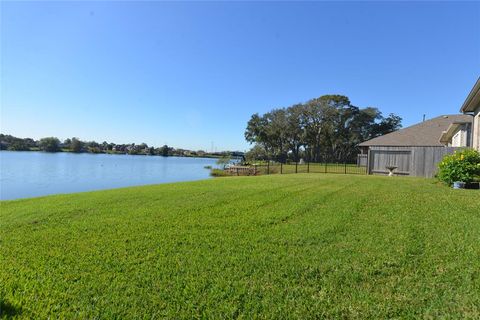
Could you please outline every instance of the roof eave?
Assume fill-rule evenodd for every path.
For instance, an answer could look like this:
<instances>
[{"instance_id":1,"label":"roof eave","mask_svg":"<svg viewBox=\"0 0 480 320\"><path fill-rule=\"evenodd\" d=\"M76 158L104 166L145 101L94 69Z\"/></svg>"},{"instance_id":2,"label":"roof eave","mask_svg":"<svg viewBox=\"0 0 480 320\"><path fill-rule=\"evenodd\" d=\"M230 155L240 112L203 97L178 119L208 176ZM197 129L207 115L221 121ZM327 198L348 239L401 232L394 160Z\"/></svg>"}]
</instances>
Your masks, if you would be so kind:
<instances>
[{"instance_id":1,"label":"roof eave","mask_svg":"<svg viewBox=\"0 0 480 320\"><path fill-rule=\"evenodd\" d=\"M457 129L462 125L466 123L467 122L455 122L451 124L450 124L447 130L443 131L439 140L440 143L444 143L445 144L449 143Z\"/></svg>"},{"instance_id":2,"label":"roof eave","mask_svg":"<svg viewBox=\"0 0 480 320\"><path fill-rule=\"evenodd\" d=\"M474 86L468 95L461 108L460 107L460 112L464 113L468 112L472 112L476 110L479 107L480 103L480 77L479 77L476 82Z\"/></svg>"}]
</instances>

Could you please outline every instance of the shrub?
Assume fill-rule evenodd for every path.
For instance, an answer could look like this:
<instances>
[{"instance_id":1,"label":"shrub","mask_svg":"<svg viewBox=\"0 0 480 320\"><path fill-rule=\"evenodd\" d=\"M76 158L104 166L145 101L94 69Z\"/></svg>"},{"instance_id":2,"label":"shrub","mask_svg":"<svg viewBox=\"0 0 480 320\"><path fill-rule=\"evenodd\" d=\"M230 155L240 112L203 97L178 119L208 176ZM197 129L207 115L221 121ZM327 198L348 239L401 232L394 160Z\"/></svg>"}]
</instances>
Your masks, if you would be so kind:
<instances>
[{"instance_id":1,"label":"shrub","mask_svg":"<svg viewBox=\"0 0 480 320\"><path fill-rule=\"evenodd\" d=\"M214 177L221 177L228 176L228 174L225 170L217 169L212 169L210 175Z\"/></svg>"},{"instance_id":2,"label":"shrub","mask_svg":"<svg viewBox=\"0 0 480 320\"><path fill-rule=\"evenodd\" d=\"M442 181L449 185L457 181L462 181L468 183L473 181L480 176L480 154L478 151L471 149L463 149L462 151L453 153L455 154L446 155L438 165L439 169L437 177Z\"/></svg>"}]
</instances>

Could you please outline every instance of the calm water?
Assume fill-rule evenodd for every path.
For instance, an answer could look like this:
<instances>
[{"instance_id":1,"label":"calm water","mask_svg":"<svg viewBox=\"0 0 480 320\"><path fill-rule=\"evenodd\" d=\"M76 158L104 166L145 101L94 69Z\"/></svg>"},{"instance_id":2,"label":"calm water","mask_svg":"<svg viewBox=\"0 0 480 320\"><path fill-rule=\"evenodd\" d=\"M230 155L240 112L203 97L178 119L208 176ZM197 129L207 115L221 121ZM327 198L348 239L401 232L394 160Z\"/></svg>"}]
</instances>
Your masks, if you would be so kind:
<instances>
[{"instance_id":1,"label":"calm water","mask_svg":"<svg viewBox=\"0 0 480 320\"><path fill-rule=\"evenodd\" d=\"M93 154L50 153L36 152L18 152L0 151L0 199L5 200L40 196L52 194L78 192L141 185L204 179L209 178L209 171L203 167L215 164L215 159L173 157Z\"/></svg>"}]
</instances>

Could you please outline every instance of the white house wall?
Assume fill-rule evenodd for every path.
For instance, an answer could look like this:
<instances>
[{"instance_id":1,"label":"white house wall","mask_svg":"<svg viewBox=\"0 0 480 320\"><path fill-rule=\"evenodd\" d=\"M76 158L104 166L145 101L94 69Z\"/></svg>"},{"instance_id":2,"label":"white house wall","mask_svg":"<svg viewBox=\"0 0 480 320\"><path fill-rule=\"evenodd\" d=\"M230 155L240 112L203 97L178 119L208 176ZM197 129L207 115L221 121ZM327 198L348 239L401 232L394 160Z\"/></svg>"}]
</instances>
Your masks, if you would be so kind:
<instances>
[{"instance_id":1,"label":"white house wall","mask_svg":"<svg viewBox=\"0 0 480 320\"><path fill-rule=\"evenodd\" d=\"M469 125L461 125L463 126L459 127L452 137L451 142L448 146L455 147L465 147L470 146L470 144Z\"/></svg>"},{"instance_id":2,"label":"white house wall","mask_svg":"<svg viewBox=\"0 0 480 320\"><path fill-rule=\"evenodd\" d=\"M473 147L478 150L480 151L480 106L478 106L474 113L473 130Z\"/></svg>"}]
</instances>

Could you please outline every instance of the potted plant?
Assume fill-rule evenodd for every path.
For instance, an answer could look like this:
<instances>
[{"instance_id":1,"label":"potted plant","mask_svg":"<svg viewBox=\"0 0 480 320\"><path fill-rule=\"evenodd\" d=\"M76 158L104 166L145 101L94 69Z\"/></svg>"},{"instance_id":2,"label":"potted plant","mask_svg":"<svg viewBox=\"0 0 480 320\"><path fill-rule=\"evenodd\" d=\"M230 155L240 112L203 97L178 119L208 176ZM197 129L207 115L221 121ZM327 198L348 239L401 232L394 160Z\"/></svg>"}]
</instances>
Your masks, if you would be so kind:
<instances>
[{"instance_id":1,"label":"potted plant","mask_svg":"<svg viewBox=\"0 0 480 320\"><path fill-rule=\"evenodd\" d=\"M464 189L466 184L466 182L460 181L457 181L453 182L453 188L456 189Z\"/></svg>"},{"instance_id":2,"label":"potted plant","mask_svg":"<svg viewBox=\"0 0 480 320\"><path fill-rule=\"evenodd\" d=\"M439 169L437 177L442 181L456 189L465 188L466 184L474 182L480 175L480 154L478 151L471 149L464 149L459 152L456 151L454 154L446 155L438 165Z\"/></svg>"}]
</instances>

